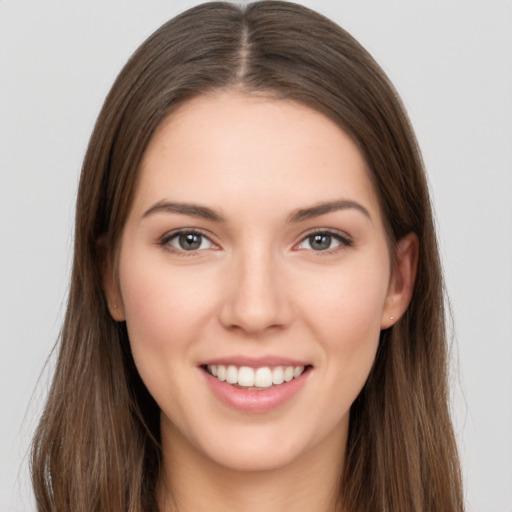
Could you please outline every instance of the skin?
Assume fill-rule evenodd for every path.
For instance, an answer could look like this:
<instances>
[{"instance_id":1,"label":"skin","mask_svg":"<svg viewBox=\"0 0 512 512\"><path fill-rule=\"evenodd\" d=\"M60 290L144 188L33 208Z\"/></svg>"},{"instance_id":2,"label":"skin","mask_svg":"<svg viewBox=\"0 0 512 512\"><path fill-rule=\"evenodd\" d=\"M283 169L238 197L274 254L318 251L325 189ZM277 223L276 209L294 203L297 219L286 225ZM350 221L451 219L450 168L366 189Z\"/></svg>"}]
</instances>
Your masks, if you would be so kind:
<instances>
[{"instance_id":1,"label":"skin","mask_svg":"<svg viewBox=\"0 0 512 512\"><path fill-rule=\"evenodd\" d=\"M122 235L116 280L109 265L105 271L105 289L113 318L127 323L133 356L142 379L160 407L164 466L158 492L162 510L172 510L168 496L172 493L180 511L232 510L257 511L327 511L333 509L338 478L343 465L350 407L364 385L374 361L381 329L390 327L406 309L412 293L417 255L417 239L413 234L398 242L396 268L392 268L378 201L361 154L350 138L332 121L310 108L293 102L226 91L189 100L162 123L149 144L142 163L135 198ZM274 355L307 361L312 367L302 389L282 406L264 413L246 413L226 406L212 394L198 365L201 361L237 355L256 357ZM163 201L198 204L214 211L223 221L154 208ZM353 202L341 209L289 223L289 218L299 210L338 200ZM185 251L174 231L190 228L204 233L199 250ZM310 231L335 232L327 249L314 250Z\"/></svg>"}]
</instances>

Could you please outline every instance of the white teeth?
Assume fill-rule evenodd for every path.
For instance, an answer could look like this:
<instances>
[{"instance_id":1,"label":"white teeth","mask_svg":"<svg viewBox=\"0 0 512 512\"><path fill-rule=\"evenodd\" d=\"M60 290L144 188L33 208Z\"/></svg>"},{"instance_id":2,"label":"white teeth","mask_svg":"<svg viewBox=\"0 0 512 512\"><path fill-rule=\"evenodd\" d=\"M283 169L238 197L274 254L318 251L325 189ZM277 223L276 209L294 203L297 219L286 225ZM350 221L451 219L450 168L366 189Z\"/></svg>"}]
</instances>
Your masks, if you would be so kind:
<instances>
[{"instance_id":1,"label":"white teeth","mask_svg":"<svg viewBox=\"0 0 512 512\"><path fill-rule=\"evenodd\" d=\"M227 382L231 384L235 384L237 383L238 375L238 371L237 367L231 365L227 367L226 372L226 382Z\"/></svg>"},{"instance_id":2,"label":"white teeth","mask_svg":"<svg viewBox=\"0 0 512 512\"><path fill-rule=\"evenodd\" d=\"M258 387L264 388L272 386L272 372L269 367L263 367L257 369L255 373L255 386Z\"/></svg>"},{"instance_id":3,"label":"white teeth","mask_svg":"<svg viewBox=\"0 0 512 512\"><path fill-rule=\"evenodd\" d=\"M286 367L286 369L284 371L284 381L288 382L292 380L294 375L294 368L292 367Z\"/></svg>"},{"instance_id":4,"label":"white teeth","mask_svg":"<svg viewBox=\"0 0 512 512\"><path fill-rule=\"evenodd\" d=\"M274 385L278 385L283 383L284 381L284 372L283 367L275 367L272 373L272 382Z\"/></svg>"},{"instance_id":5,"label":"white teeth","mask_svg":"<svg viewBox=\"0 0 512 512\"><path fill-rule=\"evenodd\" d=\"M253 369L249 367L239 367L238 374L238 383L240 386L251 387L255 385L255 373Z\"/></svg>"},{"instance_id":6,"label":"white teeth","mask_svg":"<svg viewBox=\"0 0 512 512\"><path fill-rule=\"evenodd\" d=\"M225 381L226 379L226 370L225 366L221 365L219 365L217 366L217 370L218 374L217 377L220 381Z\"/></svg>"},{"instance_id":7,"label":"white teeth","mask_svg":"<svg viewBox=\"0 0 512 512\"><path fill-rule=\"evenodd\" d=\"M207 369L209 373L221 381L225 381L231 384L237 384L242 387L270 388L273 385L279 385L285 382L289 382L294 378L298 378L305 370L305 366L299 366L295 367L291 366L277 366L272 368L268 367L262 367L255 369L245 366L238 367L233 365L226 366L224 365L208 365Z\"/></svg>"}]
</instances>

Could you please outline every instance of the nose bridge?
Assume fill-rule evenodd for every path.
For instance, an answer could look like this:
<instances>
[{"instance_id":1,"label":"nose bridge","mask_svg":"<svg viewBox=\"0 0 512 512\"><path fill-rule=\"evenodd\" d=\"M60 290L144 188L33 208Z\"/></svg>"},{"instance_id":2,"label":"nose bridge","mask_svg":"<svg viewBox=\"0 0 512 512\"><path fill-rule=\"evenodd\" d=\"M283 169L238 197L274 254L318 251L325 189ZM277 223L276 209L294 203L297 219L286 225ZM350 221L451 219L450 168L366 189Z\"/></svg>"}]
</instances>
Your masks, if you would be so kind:
<instances>
[{"instance_id":1,"label":"nose bridge","mask_svg":"<svg viewBox=\"0 0 512 512\"><path fill-rule=\"evenodd\" d=\"M234 255L232 263L229 292L224 302L220 318L226 327L237 327L251 334L262 332L271 327L283 327L290 319L291 308L283 282L283 275L279 263L279 259L272 249L259 244L253 243Z\"/></svg>"}]
</instances>

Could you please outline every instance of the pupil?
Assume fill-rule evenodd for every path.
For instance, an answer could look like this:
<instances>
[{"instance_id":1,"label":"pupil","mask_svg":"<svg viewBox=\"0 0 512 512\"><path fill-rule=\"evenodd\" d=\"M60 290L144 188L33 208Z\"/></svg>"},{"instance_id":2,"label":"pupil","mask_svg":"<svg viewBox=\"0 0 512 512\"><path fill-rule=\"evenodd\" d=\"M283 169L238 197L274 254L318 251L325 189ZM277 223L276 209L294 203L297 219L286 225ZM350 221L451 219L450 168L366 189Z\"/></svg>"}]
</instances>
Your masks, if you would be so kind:
<instances>
[{"instance_id":1,"label":"pupil","mask_svg":"<svg viewBox=\"0 0 512 512\"><path fill-rule=\"evenodd\" d=\"M310 241L311 247L315 250L324 250L329 248L331 244L331 235L327 234L316 234L310 237Z\"/></svg>"},{"instance_id":2,"label":"pupil","mask_svg":"<svg viewBox=\"0 0 512 512\"><path fill-rule=\"evenodd\" d=\"M187 233L189 234L184 234L180 235L179 239L180 245L184 250L195 250L199 248L201 244L201 235L192 233Z\"/></svg>"}]
</instances>

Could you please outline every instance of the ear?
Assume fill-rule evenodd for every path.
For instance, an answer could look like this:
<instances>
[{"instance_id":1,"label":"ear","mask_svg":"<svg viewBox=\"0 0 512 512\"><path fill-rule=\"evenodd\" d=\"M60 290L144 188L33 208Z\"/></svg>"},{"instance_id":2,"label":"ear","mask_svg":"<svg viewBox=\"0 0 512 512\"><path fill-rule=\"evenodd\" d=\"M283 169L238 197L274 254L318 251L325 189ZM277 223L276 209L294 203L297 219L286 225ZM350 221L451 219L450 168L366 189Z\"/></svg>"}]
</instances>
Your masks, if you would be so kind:
<instances>
[{"instance_id":1,"label":"ear","mask_svg":"<svg viewBox=\"0 0 512 512\"><path fill-rule=\"evenodd\" d=\"M109 311L112 317L115 321L120 322L125 320L125 313L122 298L119 287L118 281L116 278L114 267L110 257L107 257L103 265L102 272L103 289L105 294Z\"/></svg>"},{"instance_id":2,"label":"ear","mask_svg":"<svg viewBox=\"0 0 512 512\"><path fill-rule=\"evenodd\" d=\"M405 312L409 304L412 297L417 269L419 250L419 240L415 233L410 233L399 241L396 248L396 262L391 275L387 296L381 319L381 329L385 329L393 326Z\"/></svg>"}]
</instances>

